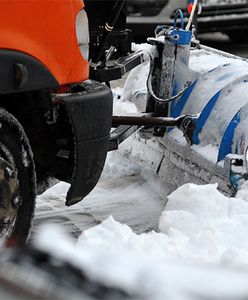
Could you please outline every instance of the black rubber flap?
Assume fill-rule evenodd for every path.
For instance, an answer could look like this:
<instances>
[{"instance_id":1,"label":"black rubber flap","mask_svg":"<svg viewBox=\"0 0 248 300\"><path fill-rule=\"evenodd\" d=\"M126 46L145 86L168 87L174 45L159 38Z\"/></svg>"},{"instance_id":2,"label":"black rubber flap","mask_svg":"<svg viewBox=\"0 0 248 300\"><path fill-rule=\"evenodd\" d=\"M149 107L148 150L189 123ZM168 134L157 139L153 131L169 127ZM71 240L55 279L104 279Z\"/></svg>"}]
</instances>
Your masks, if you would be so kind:
<instances>
[{"instance_id":1,"label":"black rubber flap","mask_svg":"<svg viewBox=\"0 0 248 300\"><path fill-rule=\"evenodd\" d=\"M80 201L93 190L99 179L103 169L109 144L109 140L112 118L112 105L113 99L111 90L103 84L90 80L88 80L80 86L81 92L64 97L61 99L66 106L71 119L72 124L75 137L75 157L74 170L71 185L68 191L66 201L66 205L70 206Z\"/></svg>"}]
</instances>

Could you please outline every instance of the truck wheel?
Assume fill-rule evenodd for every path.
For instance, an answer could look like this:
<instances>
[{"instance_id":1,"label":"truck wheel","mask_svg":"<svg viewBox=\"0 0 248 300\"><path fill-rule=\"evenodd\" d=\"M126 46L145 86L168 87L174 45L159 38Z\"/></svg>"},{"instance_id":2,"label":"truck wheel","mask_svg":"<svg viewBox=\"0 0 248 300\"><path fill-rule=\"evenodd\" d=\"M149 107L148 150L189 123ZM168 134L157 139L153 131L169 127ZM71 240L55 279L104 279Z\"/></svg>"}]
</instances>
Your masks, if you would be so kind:
<instances>
[{"instance_id":1,"label":"truck wheel","mask_svg":"<svg viewBox=\"0 0 248 300\"><path fill-rule=\"evenodd\" d=\"M28 236L32 221L35 203L36 179L32 151L25 133L19 122L9 113L0 107L0 237L7 239L11 238L19 242L25 242Z\"/></svg>"}]
</instances>

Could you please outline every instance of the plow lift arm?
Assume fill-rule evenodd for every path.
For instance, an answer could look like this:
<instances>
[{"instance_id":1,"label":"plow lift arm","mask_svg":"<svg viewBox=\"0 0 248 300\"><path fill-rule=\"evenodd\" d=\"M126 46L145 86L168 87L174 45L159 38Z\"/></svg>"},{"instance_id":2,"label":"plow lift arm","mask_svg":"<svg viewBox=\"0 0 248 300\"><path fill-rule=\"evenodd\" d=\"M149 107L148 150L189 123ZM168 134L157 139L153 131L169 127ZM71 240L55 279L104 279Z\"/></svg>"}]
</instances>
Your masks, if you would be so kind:
<instances>
[{"instance_id":1,"label":"plow lift arm","mask_svg":"<svg viewBox=\"0 0 248 300\"><path fill-rule=\"evenodd\" d=\"M189 144L192 144L192 137L195 126L195 116L185 115L187 116L181 116L176 118L164 117L157 117L150 114L145 115L143 114L139 116L113 116L112 122L112 126L117 128L111 132L110 140L110 144L109 151L117 150L120 143L121 143L132 134L142 127L149 127L160 128L164 129L172 127L176 127L182 131L185 137Z\"/></svg>"}]
</instances>

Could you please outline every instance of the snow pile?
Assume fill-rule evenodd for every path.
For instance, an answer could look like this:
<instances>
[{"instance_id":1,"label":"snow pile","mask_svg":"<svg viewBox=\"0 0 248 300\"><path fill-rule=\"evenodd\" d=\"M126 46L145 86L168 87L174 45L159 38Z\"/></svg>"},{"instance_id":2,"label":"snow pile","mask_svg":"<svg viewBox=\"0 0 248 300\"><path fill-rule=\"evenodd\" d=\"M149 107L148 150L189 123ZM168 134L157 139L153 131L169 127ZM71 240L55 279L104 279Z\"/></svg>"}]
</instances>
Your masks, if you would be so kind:
<instances>
[{"instance_id":1,"label":"snow pile","mask_svg":"<svg viewBox=\"0 0 248 300\"><path fill-rule=\"evenodd\" d=\"M247 297L248 293L247 283L248 279L248 203L241 199L235 198L227 198L218 192L216 185L199 186L188 184L183 186L169 196L167 205L160 219L160 234L154 231L137 235L131 228L114 220L111 216L100 224L83 232L76 243L55 228L43 228L37 237L36 245L71 261L76 265L87 271L90 276L110 285L123 288L130 293L146 299L167 299L171 300L206 299L235 299ZM247 193L243 190L243 196Z\"/></svg>"},{"instance_id":2,"label":"snow pile","mask_svg":"<svg viewBox=\"0 0 248 300\"><path fill-rule=\"evenodd\" d=\"M243 266L248 263L248 239L246 238L248 233L248 203L241 199L237 198L228 198L217 191L217 184L211 185L199 186L188 184L181 187L169 196L169 200L161 217L160 226L161 231L170 236L178 237L182 247L181 252L179 256L187 261L197 262L216 263L225 265L230 264L232 265Z\"/></svg>"}]
</instances>

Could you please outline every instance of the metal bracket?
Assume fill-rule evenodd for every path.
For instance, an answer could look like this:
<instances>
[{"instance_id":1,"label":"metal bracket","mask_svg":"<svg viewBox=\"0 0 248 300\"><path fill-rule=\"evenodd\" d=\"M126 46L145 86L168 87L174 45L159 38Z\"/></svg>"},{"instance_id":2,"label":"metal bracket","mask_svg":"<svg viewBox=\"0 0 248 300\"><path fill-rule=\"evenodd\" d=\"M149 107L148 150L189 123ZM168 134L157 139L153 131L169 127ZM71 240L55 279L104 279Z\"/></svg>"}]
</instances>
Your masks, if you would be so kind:
<instances>
[{"instance_id":1,"label":"metal bracket","mask_svg":"<svg viewBox=\"0 0 248 300\"><path fill-rule=\"evenodd\" d=\"M240 184L242 180L246 180L248 179L248 175L246 167L246 164L244 160L244 155L228 154L230 155L227 155L224 161L224 168L229 174L229 179L235 195L237 191Z\"/></svg>"},{"instance_id":2,"label":"metal bracket","mask_svg":"<svg viewBox=\"0 0 248 300\"><path fill-rule=\"evenodd\" d=\"M183 133L189 144L192 144L192 140L194 125L196 117L194 116L184 115L177 118L163 117L159 117L153 116L149 114L144 114L136 116L112 116L112 126L117 128L111 133L110 140L109 151L117 150L119 145L126 139L135 132L142 126L149 127L163 128L174 127L178 127Z\"/></svg>"},{"instance_id":3,"label":"metal bracket","mask_svg":"<svg viewBox=\"0 0 248 300\"><path fill-rule=\"evenodd\" d=\"M117 150L119 145L130 136L140 128L140 126L121 125L111 132L110 139L109 151Z\"/></svg>"},{"instance_id":4,"label":"metal bracket","mask_svg":"<svg viewBox=\"0 0 248 300\"><path fill-rule=\"evenodd\" d=\"M102 82L108 82L114 80L121 79L123 75L130 71L134 68L139 65L145 61L144 54L143 52L136 52L128 56L124 57L123 57L117 60L107 62L106 66L104 67L98 67L94 65L91 66L91 78L92 78L97 81Z\"/></svg>"}]
</instances>

